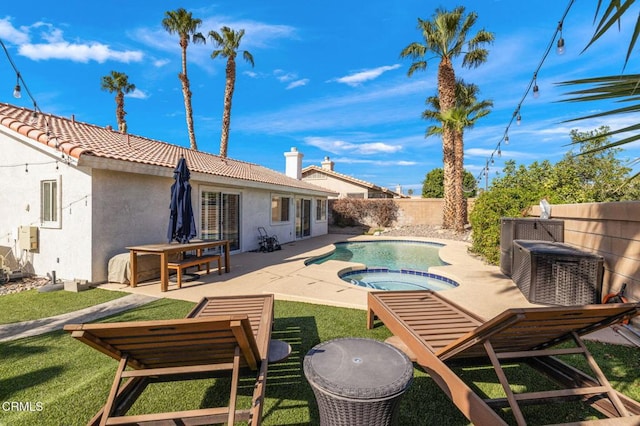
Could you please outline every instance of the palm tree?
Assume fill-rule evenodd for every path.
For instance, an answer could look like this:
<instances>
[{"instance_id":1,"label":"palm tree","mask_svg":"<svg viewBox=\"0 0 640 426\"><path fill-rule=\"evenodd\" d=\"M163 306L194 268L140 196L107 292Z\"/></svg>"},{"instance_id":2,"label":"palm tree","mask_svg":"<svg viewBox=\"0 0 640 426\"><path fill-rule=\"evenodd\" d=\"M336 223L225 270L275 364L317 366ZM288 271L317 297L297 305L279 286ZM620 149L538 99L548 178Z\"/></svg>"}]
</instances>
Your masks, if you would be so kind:
<instances>
[{"instance_id":1,"label":"palm tree","mask_svg":"<svg viewBox=\"0 0 640 426\"><path fill-rule=\"evenodd\" d=\"M128 82L128 76L122 72L112 71L109 75L103 76L101 80L101 89L112 93L116 93L115 99L116 105L116 115L118 126L118 130L122 133L127 133L127 126L125 118L126 113L124 109L124 95L130 93L135 90L135 85Z\"/></svg>"},{"instance_id":2,"label":"palm tree","mask_svg":"<svg viewBox=\"0 0 640 426\"><path fill-rule=\"evenodd\" d=\"M462 55L463 59L462 67L476 68L487 60L488 52L483 46L490 43L495 39L493 33L488 32L483 29L467 40L468 33L478 19L475 11L465 16L465 7L459 6L450 12L443 9L437 9L431 21L423 20L418 17L418 28L422 33L424 43L414 42L403 49L399 55L403 58L408 57L415 61L409 67L408 73L410 77L416 70L423 70L427 68L426 54L431 53L440 58L437 75L439 104L443 115L455 106L456 98L455 93L456 79L452 61ZM455 147L455 135L451 126L444 126L442 135L443 143L443 162L445 194L443 212L443 227L460 229L464 227L464 223L455 223L456 217L462 217L456 211L463 201L455 199L462 192L455 189L456 181L456 153L462 153L462 147Z\"/></svg>"},{"instance_id":3,"label":"palm tree","mask_svg":"<svg viewBox=\"0 0 640 426\"><path fill-rule=\"evenodd\" d=\"M227 157L228 143L230 124L232 101L236 77L236 56L244 33L244 29L237 31L223 25L219 33L215 31L210 31L209 36L216 45L217 49L212 52L211 56L212 60L218 57L227 58L226 69L226 80L224 98L222 125L220 147L220 157ZM245 60L254 66L253 56L245 49L242 53Z\"/></svg>"},{"instance_id":4,"label":"palm tree","mask_svg":"<svg viewBox=\"0 0 640 426\"><path fill-rule=\"evenodd\" d=\"M455 209L454 230L458 232L463 232L466 221L466 201L464 195L464 145L463 138L464 130L472 128L479 119L489 114L494 102L490 100L478 101L479 89L477 85L465 83L462 79L457 79L455 90L455 103L453 107L443 113L438 96L427 97L426 104L430 107L422 113L422 118L439 122L442 126L432 125L427 128L426 136L441 134L448 128L452 131L455 145L454 188L453 188L457 204Z\"/></svg>"},{"instance_id":5,"label":"palm tree","mask_svg":"<svg viewBox=\"0 0 640 426\"><path fill-rule=\"evenodd\" d=\"M191 149L197 150L197 146L193 122L193 114L191 101L192 95L190 88L190 83L187 74L187 48L190 42L205 44L206 40L202 33L196 31L202 22L200 19L194 19L191 12L187 12L183 7L176 10L165 12L165 17L162 21L163 28L171 34L178 34L180 39L179 43L181 48L182 72L177 75L181 82L185 106L186 120Z\"/></svg>"}]
</instances>

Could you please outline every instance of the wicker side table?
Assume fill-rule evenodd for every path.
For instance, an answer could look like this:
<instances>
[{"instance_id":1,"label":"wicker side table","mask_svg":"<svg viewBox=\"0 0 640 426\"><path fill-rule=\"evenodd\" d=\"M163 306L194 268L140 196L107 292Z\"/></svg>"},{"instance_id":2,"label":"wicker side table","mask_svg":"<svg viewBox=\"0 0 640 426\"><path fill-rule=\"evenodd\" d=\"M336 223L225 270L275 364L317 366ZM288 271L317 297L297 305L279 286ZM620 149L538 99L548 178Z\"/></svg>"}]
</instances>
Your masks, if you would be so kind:
<instances>
[{"instance_id":1,"label":"wicker side table","mask_svg":"<svg viewBox=\"0 0 640 426\"><path fill-rule=\"evenodd\" d=\"M401 398L413 381L413 365L406 355L391 345L371 339L353 338L329 340L316 346L307 353L304 359L304 373L314 392L319 409L321 426L352 426L359 425L376 426L391 425L395 423Z\"/></svg>"}]
</instances>

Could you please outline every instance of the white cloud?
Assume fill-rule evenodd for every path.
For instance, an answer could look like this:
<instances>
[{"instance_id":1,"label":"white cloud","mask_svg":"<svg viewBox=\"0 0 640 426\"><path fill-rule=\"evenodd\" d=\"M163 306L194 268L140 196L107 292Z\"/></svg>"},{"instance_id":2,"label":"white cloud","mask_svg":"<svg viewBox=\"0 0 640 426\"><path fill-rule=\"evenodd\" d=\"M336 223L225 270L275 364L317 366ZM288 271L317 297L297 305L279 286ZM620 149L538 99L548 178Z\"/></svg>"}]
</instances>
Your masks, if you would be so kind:
<instances>
[{"instance_id":1,"label":"white cloud","mask_svg":"<svg viewBox=\"0 0 640 426\"><path fill-rule=\"evenodd\" d=\"M385 72L399 68L401 64L396 64L389 66L383 66L367 70L362 71L342 77L337 78L329 81L333 81L346 84L350 86L357 86L361 84L366 81L373 80L377 78Z\"/></svg>"},{"instance_id":2,"label":"white cloud","mask_svg":"<svg viewBox=\"0 0 640 426\"><path fill-rule=\"evenodd\" d=\"M131 93L124 96L136 99L146 99L150 96L147 93L137 88Z\"/></svg>"},{"instance_id":3,"label":"white cloud","mask_svg":"<svg viewBox=\"0 0 640 426\"><path fill-rule=\"evenodd\" d=\"M140 51L120 51L112 50L109 46L100 43L78 44L74 44L67 42L61 42L50 44L24 44L20 46L18 50L19 54L34 60L67 59L76 62L87 63L90 61L95 61L99 63L103 63L111 60L124 63L139 62L143 59L144 54Z\"/></svg>"},{"instance_id":4,"label":"white cloud","mask_svg":"<svg viewBox=\"0 0 640 426\"><path fill-rule=\"evenodd\" d=\"M13 26L9 18L0 20L0 37L5 38L18 45L18 53L33 60L64 59L85 63L92 61L103 63L110 60L127 63L142 61L144 54L138 50L114 50L108 45L97 42L71 43L64 40L64 35L62 30L44 22L37 22L29 27L21 27L19 31ZM31 29L38 29L40 38L45 42L39 43L33 43L29 34Z\"/></svg>"},{"instance_id":5,"label":"white cloud","mask_svg":"<svg viewBox=\"0 0 640 426\"><path fill-rule=\"evenodd\" d=\"M335 163L350 164L363 164L384 167L411 166L417 165L421 163L415 161L401 160L391 160L387 159L383 160L367 159L363 159L351 157L341 157L332 159Z\"/></svg>"},{"instance_id":6,"label":"white cloud","mask_svg":"<svg viewBox=\"0 0 640 426\"><path fill-rule=\"evenodd\" d=\"M244 29L245 33L242 40L241 48L251 51L253 49L272 48L276 46L278 41L283 40L297 39L297 29L291 26L285 25L271 24L249 20L237 20L224 16L213 16L208 18L204 18L202 24L203 34L208 34L209 30L214 30L218 31L223 25L237 30Z\"/></svg>"},{"instance_id":7,"label":"white cloud","mask_svg":"<svg viewBox=\"0 0 640 426\"><path fill-rule=\"evenodd\" d=\"M356 143L348 142L338 139L323 137L308 137L304 139L305 143L323 150L334 154L347 153L366 155L372 155L380 153L394 153L401 150L403 146L386 144L381 142L365 143Z\"/></svg>"},{"instance_id":8,"label":"white cloud","mask_svg":"<svg viewBox=\"0 0 640 426\"><path fill-rule=\"evenodd\" d=\"M153 65L158 68L164 67L164 66L168 65L171 61L167 59L158 59L154 61L153 60Z\"/></svg>"},{"instance_id":9,"label":"white cloud","mask_svg":"<svg viewBox=\"0 0 640 426\"><path fill-rule=\"evenodd\" d=\"M3 19L0 19L0 38L14 44L20 44L28 42L29 40L28 30L24 28L18 29L14 27L9 16Z\"/></svg>"},{"instance_id":10,"label":"white cloud","mask_svg":"<svg viewBox=\"0 0 640 426\"><path fill-rule=\"evenodd\" d=\"M277 80L281 82L288 82L297 79L298 77L296 73L286 72L280 69L276 69L275 71L274 69L274 74Z\"/></svg>"},{"instance_id":11,"label":"white cloud","mask_svg":"<svg viewBox=\"0 0 640 426\"><path fill-rule=\"evenodd\" d=\"M286 88L288 90L295 88L300 87L307 85L310 80L308 79L299 79L301 80L297 80L290 83Z\"/></svg>"}]
</instances>

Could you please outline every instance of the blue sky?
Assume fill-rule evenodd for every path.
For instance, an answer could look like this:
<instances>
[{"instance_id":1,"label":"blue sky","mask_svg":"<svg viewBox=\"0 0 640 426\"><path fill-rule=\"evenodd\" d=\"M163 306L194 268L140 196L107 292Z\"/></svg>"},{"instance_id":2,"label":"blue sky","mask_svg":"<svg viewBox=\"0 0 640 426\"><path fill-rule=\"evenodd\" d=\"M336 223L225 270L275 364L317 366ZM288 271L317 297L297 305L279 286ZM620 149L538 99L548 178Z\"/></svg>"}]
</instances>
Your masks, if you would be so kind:
<instances>
[{"instance_id":1,"label":"blue sky","mask_svg":"<svg viewBox=\"0 0 640 426\"><path fill-rule=\"evenodd\" d=\"M429 20L440 3L421 0L384 1L367 0L308 2L239 0L231 2L113 0L105 2L66 0L62 2L36 0L4 4L0 21L0 36L42 111L116 128L114 95L100 89L100 78L113 70L126 73L137 89L125 99L129 133L189 146L184 115L184 104L179 82L180 52L177 36L168 34L160 25L166 11L184 7L204 22L200 28L203 35L224 25L246 30L241 47L253 53L255 68L239 58L231 124L228 156L284 171L284 152L295 146L304 154L303 166L318 165L326 155L334 161L336 171L394 189L398 184L419 193L426 172L442 166L441 139L423 136L429 123L421 119L425 98L435 94L438 59L428 57L428 70L406 77L410 61L399 58L399 52L412 41L423 41L416 27L418 17ZM633 121L630 116L565 124L561 121L605 108L607 104L558 104L566 90L555 83L572 79L621 73L635 13L630 11L620 33L615 31L581 54L593 32L592 23L596 2L576 1L562 25L567 50L563 56L552 50L537 76L540 98L526 97L521 108L522 124L509 127L510 144L500 146L501 157L496 155L488 176L494 177L508 158L522 164L547 159L555 163L567 152L570 129L590 130L604 124L614 128ZM501 139L567 7L568 1L487 0L482 2L462 1L446 5L450 9L459 4L479 14L473 33L483 28L496 34L486 65L468 71L455 63L457 75L481 87L480 99L493 99L494 111L465 134L465 168L478 177ZM190 45L188 55L196 136L200 150L218 154L223 101L225 60L209 58L214 44ZM32 103L27 96L15 100L11 95L16 77L6 57L0 57L0 74L6 85L0 101L32 108ZM627 146L621 158L640 158L640 146ZM624 72L638 73L637 52Z\"/></svg>"}]
</instances>

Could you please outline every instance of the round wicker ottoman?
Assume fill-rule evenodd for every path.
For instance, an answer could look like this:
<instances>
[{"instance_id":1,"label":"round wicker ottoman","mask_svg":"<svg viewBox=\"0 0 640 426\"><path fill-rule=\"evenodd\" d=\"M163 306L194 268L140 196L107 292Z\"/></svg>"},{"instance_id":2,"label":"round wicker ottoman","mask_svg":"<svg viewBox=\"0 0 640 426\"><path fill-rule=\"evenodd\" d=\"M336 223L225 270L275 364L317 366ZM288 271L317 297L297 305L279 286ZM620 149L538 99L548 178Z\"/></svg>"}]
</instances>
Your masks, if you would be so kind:
<instances>
[{"instance_id":1,"label":"round wicker ottoman","mask_svg":"<svg viewBox=\"0 0 640 426\"><path fill-rule=\"evenodd\" d=\"M324 342L311 349L304 358L304 373L314 392L319 408L321 426L350 426L359 425L376 426L391 425L395 423L401 397L411 384L413 379L413 364L405 354L391 345L371 339L353 338L344 338Z\"/></svg>"}]
</instances>

